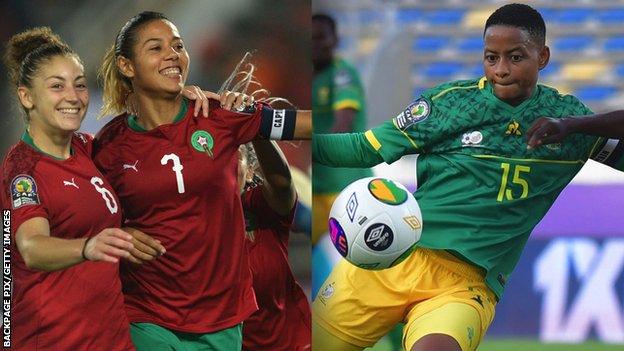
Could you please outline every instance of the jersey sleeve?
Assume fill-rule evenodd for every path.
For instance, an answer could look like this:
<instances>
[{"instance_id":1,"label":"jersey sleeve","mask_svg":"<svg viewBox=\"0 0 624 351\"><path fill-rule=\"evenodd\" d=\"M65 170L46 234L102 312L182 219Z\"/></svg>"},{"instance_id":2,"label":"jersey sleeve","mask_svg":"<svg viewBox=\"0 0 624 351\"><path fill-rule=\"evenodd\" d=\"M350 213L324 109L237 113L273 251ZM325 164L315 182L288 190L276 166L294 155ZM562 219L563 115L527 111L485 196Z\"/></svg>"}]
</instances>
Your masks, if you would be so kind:
<instances>
[{"instance_id":1,"label":"jersey sleeve","mask_svg":"<svg viewBox=\"0 0 624 351\"><path fill-rule=\"evenodd\" d=\"M364 133L318 134L314 135L312 141L312 157L313 161L331 167L342 167L359 168L376 166L384 161L381 157L370 145L367 141Z\"/></svg>"},{"instance_id":2,"label":"jersey sleeve","mask_svg":"<svg viewBox=\"0 0 624 351\"><path fill-rule=\"evenodd\" d=\"M593 111L576 97L572 95L564 95L563 97L565 105L568 110L566 113L569 116L575 116L592 115Z\"/></svg>"},{"instance_id":3,"label":"jersey sleeve","mask_svg":"<svg viewBox=\"0 0 624 351\"><path fill-rule=\"evenodd\" d=\"M621 171L624 171L624 139L616 139L600 138L597 143L593 151L592 149L591 159Z\"/></svg>"},{"instance_id":4,"label":"jersey sleeve","mask_svg":"<svg viewBox=\"0 0 624 351\"><path fill-rule=\"evenodd\" d=\"M577 133L567 137L577 145L585 145L590 150L584 154L593 160L624 172L624 140L613 139ZM565 115L573 117L576 116L584 116L593 115L593 111L574 96L570 95L565 95L564 100L566 104L566 108Z\"/></svg>"},{"instance_id":5,"label":"jersey sleeve","mask_svg":"<svg viewBox=\"0 0 624 351\"><path fill-rule=\"evenodd\" d=\"M592 146L589 157L593 160L624 172L624 139L615 139L602 137L598 138L590 135L577 135L570 136L587 139L594 142L591 143ZM570 95L565 96L565 97L571 111L567 114L575 116L592 115L593 111L585 105L577 98Z\"/></svg>"},{"instance_id":6,"label":"jersey sleeve","mask_svg":"<svg viewBox=\"0 0 624 351\"><path fill-rule=\"evenodd\" d=\"M3 204L6 208L11 210L11 215L12 227L14 234L25 221L37 217L49 218L49 213L42 195L36 179L32 172L23 172L23 170L16 169L10 165L5 165L5 171L3 175L2 188L2 192Z\"/></svg>"},{"instance_id":7,"label":"jersey sleeve","mask_svg":"<svg viewBox=\"0 0 624 351\"><path fill-rule=\"evenodd\" d=\"M332 109L335 111L343 109L350 108L358 111L362 109L362 103L364 99L361 85L355 72L346 68L338 68L335 74L333 83L334 87L333 94L333 102Z\"/></svg>"},{"instance_id":8,"label":"jersey sleeve","mask_svg":"<svg viewBox=\"0 0 624 351\"><path fill-rule=\"evenodd\" d=\"M257 103L253 106L241 112L230 110L226 110L220 107L218 101L214 100L210 100L210 113L214 115L221 123L225 124L239 144L243 144L253 140L259 138L261 122L262 118L263 104Z\"/></svg>"},{"instance_id":9,"label":"jersey sleeve","mask_svg":"<svg viewBox=\"0 0 624 351\"><path fill-rule=\"evenodd\" d=\"M452 132L453 124L447 122L451 116L443 116L435 104L432 104L431 99L422 96L407 106L394 118L373 129L369 130L364 133L366 138L370 145L387 163L391 163L399 159L404 155L428 152L430 147L443 138L444 134Z\"/></svg>"},{"instance_id":10,"label":"jersey sleeve","mask_svg":"<svg viewBox=\"0 0 624 351\"><path fill-rule=\"evenodd\" d=\"M403 109L396 117L376 128L369 130L365 134L370 144L383 158L387 163L391 163L408 154L420 154L434 152L436 147L451 135L458 134L466 127L457 117L457 105L468 99L474 99L473 94L478 86L476 82L466 81L445 83L427 90Z\"/></svg>"}]
</instances>

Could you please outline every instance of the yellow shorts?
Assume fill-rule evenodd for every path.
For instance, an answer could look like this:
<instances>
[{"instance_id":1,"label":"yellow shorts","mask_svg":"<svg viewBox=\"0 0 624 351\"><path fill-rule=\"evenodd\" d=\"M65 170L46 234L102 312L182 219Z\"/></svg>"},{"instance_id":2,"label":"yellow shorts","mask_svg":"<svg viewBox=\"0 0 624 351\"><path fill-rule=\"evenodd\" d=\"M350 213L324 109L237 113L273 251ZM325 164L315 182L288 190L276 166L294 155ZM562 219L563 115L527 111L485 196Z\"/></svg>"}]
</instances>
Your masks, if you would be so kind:
<instances>
[{"instance_id":1,"label":"yellow shorts","mask_svg":"<svg viewBox=\"0 0 624 351\"><path fill-rule=\"evenodd\" d=\"M351 344L363 347L370 347L386 334L399 322L404 322L403 343L407 351L423 336L436 333L449 335L459 343L463 351L475 350L493 319L496 301L494 293L484 284L484 271L461 260L446 251L418 248L411 256L397 266L381 271L361 270L343 259L334 269L321 288L313 304L313 321L331 334Z\"/></svg>"},{"instance_id":2,"label":"yellow shorts","mask_svg":"<svg viewBox=\"0 0 624 351\"><path fill-rule=\"evenodd\" d=\"M329 194L314 194L312 202L313 219L312 226L312 244L315 244L320 238L324 234L328 232L328 219L330 211L334 201L339 194L340 193L331 193Z\"/></svg>"}]
</instances>

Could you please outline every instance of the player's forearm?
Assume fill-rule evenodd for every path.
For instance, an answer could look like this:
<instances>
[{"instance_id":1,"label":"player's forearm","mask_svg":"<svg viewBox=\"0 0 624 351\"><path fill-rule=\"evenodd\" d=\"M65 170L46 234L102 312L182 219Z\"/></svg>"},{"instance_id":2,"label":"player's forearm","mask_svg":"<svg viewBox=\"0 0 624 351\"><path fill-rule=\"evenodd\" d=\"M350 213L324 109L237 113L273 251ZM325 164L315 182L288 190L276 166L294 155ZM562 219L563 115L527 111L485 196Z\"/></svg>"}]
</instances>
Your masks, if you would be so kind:
<instances>
[{"instance_id":1,"label":"player's forearm","mask_svg":"<svg viewBox=\"0 0 624 351\"><path fill-rule=\"evenodd\" d=\"M260 140L262 141L254 141L253 144L264 179L263 195L273 210L281 214L288 213L294 204L295 200L295 191L287 161L280 149L274 141Z\"/></svg>"},{"instance_id":2,"label":"player's forearm","mask_svg":"<svg viewBox=\"0 0 624 351\"><path fill-rule=\"evenodd\" d=\"M619 139L624 137L624 110L617 110L611 112L589 116L585 116L573 118L567 118L565 122L570 130L570 133L579 133Z\"/></svg>"},{"instance_id":3,"label":"player's forearm","mask_svg":"<svg viewBox=\"0 0 624 351\"><path fill-rule=\"evenodd\" d=\"M84 261L82 253L87 238L73 239L63 239L42 235L35 235L23 241L18 245L18 249L26 264L30 269L50 272L67 268Z\"/></svg>"},{"instance_id":4,"label":"player's forearm","mask_svg":"<svg viewBox=\"0 0 624 351\"><path fill-rule=\"evenodd\" d=\"M382 157L370 147L365 138L363 133L344 133L342 134L315 134L313 138L313 144L312 151L313 161L332 167L339 167L362 168L372 167L383 162Z\"/></svg>"},{"instance_id":5,"label":"player's forearm","mask_svg":"<svg viewBox=\"0 0 624 351\"><path fill-rule=\"evenodd\" d=\"M311 139L312 135L312 125L311 110L296 110L296 117L295 128L293 136L294 140L307 140Z\"/></svg>"}]
</instances>

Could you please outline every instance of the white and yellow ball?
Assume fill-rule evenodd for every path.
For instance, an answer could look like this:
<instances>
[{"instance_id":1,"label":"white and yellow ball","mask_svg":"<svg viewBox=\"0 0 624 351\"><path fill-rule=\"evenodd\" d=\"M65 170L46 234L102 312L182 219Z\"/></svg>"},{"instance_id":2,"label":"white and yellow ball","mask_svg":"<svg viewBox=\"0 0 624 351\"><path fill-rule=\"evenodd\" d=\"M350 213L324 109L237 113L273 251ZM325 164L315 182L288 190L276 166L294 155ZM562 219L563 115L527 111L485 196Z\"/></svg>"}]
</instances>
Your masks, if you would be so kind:
<instances>
[{"instance_id":1,"label":"white and yellow ball","mask_svg":"<svg viewBox=\"0 0 624 351\"><path fill-rule=\"evenodd\" d=\"M340 254L353 264L364 269L380 270L394 266L406 258L414 250L422 231L422 215L418 204L414 197L402 184L388 179L376 177L370 177L355 181L344 189L335 200L330 212L329 225L329 231L332 242Z\"/></svg>"}]
</instances>

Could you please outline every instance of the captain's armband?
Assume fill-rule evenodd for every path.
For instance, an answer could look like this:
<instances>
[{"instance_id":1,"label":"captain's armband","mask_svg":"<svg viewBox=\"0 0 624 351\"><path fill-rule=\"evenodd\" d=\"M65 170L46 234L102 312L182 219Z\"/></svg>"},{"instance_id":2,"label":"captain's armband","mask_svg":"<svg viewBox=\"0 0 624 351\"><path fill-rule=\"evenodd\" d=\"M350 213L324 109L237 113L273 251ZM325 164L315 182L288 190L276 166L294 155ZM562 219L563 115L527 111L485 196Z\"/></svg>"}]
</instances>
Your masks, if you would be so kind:
<instances>
[{"instance_id":1,"label":"captain's armband","mask_svg":"<svg viewBox=\"0 0 624 351\"><path fill-rule=\"evenodd\" d=\"M273 109L266 106L262 106L261 119L260 134L264 139L279 140L292 140L294 135L297 115L297 110Z\"/></svg>"}]
</instances>

